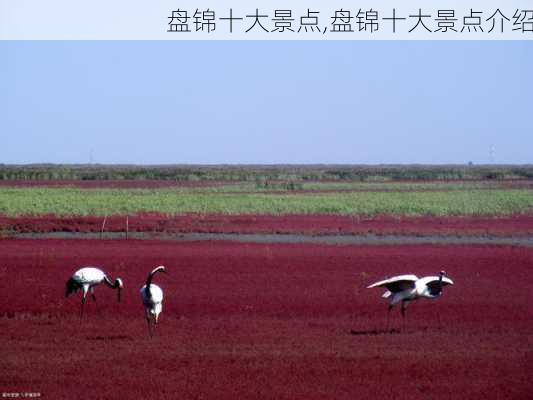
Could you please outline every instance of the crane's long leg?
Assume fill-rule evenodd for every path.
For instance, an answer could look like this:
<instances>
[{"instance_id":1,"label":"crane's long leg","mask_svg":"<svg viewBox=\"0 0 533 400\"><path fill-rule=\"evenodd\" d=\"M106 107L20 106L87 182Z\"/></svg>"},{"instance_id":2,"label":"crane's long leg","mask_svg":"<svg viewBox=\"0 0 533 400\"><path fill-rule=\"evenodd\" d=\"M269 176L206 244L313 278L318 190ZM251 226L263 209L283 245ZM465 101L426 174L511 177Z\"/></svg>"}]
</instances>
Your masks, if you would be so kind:
<instances>
[{"instance_id":1,"label":"crane's long leg","mask_svg":"<svg viewBox=\"0 0 533 400\"><path fill-rule=\"evenodd\" d=\"M152 338L153 334L152 330L151 321L150 315L148 311L146 311L145 314L148 329L149 337Z\"/></svg>"},{"instance_id":2,"label":"crane's long leg","mask_svg":"<svg viewBox=\"0 0 533 400\"><path fill-rule=\"evenodd\" d=\"M401 309L402 321L402 330L405 330L405 317L406 301L402 301Z\"/></svg>"},{"instance_id":3,"label":"crane's long leg","mask_svg":"<svg viewBox=\"0 0 533 400\"><path fill-rule=\"evenodd\" d=\"M147 322L149 337L152 338L153 336L152 326L151 321L149 317L147 317Z\"/></svg>"},{"instance_id":4,"label":"crane's long leg","mask_svg":"<svg viewBox=\"0 0 533 400\"><path fill-rule=\"evenodd\" d=\"M154 334L158 335L158 330L159 332L158 325L158 316L156 315L154 319L154 324L153 326L154 330Z\"/></svg>"},{"instance_id":5,"label":"crane's long leg","mask_svg":"<svg viewBox=\"0 0 533 400\"><path fill-rule=\"evenodd\" d=\"M99 308L98 305L94 291L93 289L91 292L91 296L95 304L96 308L97 311L99 316L101 317L102 316Z\"/></svg>"},{"instance_id":6,"label":"crane's long leg","mask_svg":"<svg viewBox=\"0 0 533 400\"><path fill-rule=\"evenodd\" d=\"M387 319L386 332L389 332L390 318L390 313L393 307L393 305L389 304L388 309L387 315Z\"/></svg>"},{"instance_id":7,"label":"crane's long leg","mask_svg":"<svg viewBox=\"0 0 533 400\"><path fill-rule=\"evenodd\" d=\"M89 286L88 285L84 285L83 288L83 293L81 307L80 320L80 324L81 322L83 317L84 311L85 301L86 303L86 297L89 290Z\"/></svg>"},{"instance_id":8,"label":"crane's long leg","mask_svg":"<svg viewBox=\"0 0 533 400\"><path fill-rule=\"evenodd\" d=\"M81 305L80 320L80 324L82 320L83 319L84 309L85 304L86 300L85 294L84 294L81 301Z\"/></svg>"}]
</instances>

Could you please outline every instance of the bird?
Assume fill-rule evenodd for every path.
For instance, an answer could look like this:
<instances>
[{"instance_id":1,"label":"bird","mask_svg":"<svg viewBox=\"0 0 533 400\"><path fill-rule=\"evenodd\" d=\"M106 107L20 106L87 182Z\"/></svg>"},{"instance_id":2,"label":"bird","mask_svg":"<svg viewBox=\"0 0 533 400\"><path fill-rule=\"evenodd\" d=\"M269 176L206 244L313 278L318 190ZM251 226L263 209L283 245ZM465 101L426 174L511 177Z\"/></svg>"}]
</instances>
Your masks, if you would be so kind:
<instances>
[{"instance_id":1,"label":"bird","mask_svg":"<svg viewBox=\"0 0 533 400\"><path fill-rule=\"evenodd\" d=\"M156 273L161 272L167 273L164 266L158 266L149 273L144 286L140 290L141 297L145 310L145 316L147 321L149 334L151 338L153 335L153 330L157 326L159 315L162 311L163 291L158 285L152 283L152 279Z\"/></svg>"},{"instance_id":2,"label":"bird","mask_svg":"<svg viewBox=\"0 0 533 400\"><path fill-rule=\"evenodd\" d=\"M419 278L415 275L400 275L371 284L366 288L384 287L388 290L381 296L384 298L390 298L387 317L387 332L389 328L389 322L390 312L395 304L402 302L401 309L403 324L405 324L405 310L409 302L421 298L428 298L432 299L440 297L444 286L454 284L452 280L447 277L446 271L440 271L439 276L430 276Z\"/></svg>"},{"instance_id":3,"label":"bird","mask_svg":"<svg viewBox=\"0 0 533 400\"><path fill-rule=\"evenodd\" d=\"M90 289L92 297L96 305L96 298L94 292L94 288L103 282L109 287L113 289L117 289L118 294L117 297L119 303L121 300L121 291L124 287L122 280L117 277L113 283L101 269L94 267L83 267L75 272L66 283L65 290L65 297L67 297L71 294L76 292L81 289L83 290L81 305L80 320L82 319L87 295Z\"/></svg>"}]
</instances>

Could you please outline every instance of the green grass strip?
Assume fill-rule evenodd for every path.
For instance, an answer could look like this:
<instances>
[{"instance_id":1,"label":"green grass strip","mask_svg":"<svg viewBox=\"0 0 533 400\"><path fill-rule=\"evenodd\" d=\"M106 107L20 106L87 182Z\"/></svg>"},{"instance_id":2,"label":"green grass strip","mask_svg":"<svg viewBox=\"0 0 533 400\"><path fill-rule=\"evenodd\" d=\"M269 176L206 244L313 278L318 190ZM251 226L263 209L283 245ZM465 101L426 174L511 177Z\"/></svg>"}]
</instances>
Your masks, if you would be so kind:
<instances>
[{"instance_id":1,"label":"green grass strip","mask_svg":"<svg viewBox=\"0 0 533 400\"><path fill-rule=\"evenodd\" d=\"M502 190L478 190L439 192L353 192L331 193L279 194L202 193L171 189L88 189L66 188L0 188L0 214L10 216L54 214L59 216L82 215L134 214L142 212L154 212L166 214L201 213L246 214L316 214L371 215L382 214L405 215L503 215L533 212L533 191L516 189Z\"/></svg>"}]
</instances>

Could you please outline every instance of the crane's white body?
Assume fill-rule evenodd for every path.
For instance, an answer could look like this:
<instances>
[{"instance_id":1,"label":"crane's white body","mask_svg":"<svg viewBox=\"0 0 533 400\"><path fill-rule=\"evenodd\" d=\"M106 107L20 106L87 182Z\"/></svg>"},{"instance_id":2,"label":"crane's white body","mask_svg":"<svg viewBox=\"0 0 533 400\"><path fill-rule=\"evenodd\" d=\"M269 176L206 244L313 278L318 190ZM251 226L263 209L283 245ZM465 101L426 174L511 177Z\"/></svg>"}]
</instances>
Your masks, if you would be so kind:
<instances>
[{"instance_id":1,"label":"crane's white body","mask_svg":"<svg viewBox=\"0 0 533 400\"><path fill-rule=\"evenodd\" d=\"M384 298L391 298L389 305L394 305L401 301L408 301L420 298L436 298L441 296L443 290L438 290L440 276L430 276L419 278L415 275L400 275L372 284L367 288L382 287L388 288L387 290L383 295ZM447 277L443 276L442 279L442 286L449 285L453 285L453 281Z\"/></svg>"},{"instance_id":2,"label":"crane's white body","mask_svg":"<svg viewBox=\"0 0 533 400\"><path fill-rule=\"evenodd\" d=\"M93 300L96 302L96 298L94 292L94 288L104 282L109 287L113 289L118 289L118 301L120 301L120 293L123 286L122 280L120 278L116 278L114 284L101 269L94 267L85 267L76 271L67 282L65 294L67 298L71 293L74 293L81 289L83 291L80 318L83 316L84 305L86 300L87 295L90 289Z\"/></svg>"},{"instance_id":3,"label":"crane's white body","mask_svg":"<svg viewBox=\"0 0 533 400\"><path fill-rule=\"evenodd\" d=\"M401 275L380 281L368 286L368 288L383 287L388 290L383 294L382 298L390 298L388 311L390 311L394 305L400 302L402 303L401 312L404 318L405 312L408 302L422 298L428 298L433 299L442 296L442 288L447 285L453 285L453 281L447 277L445 272L442 270L438 276L430 276L419 278L415 275ZM388 318L387 320L387 330L388 328Z\"/></svg>"},{"instance_id":4,"label":"crane's white body","mask_svg":"<svg viewBox=\"0 0 533 400\"><path fill-rule=\"evenodd\" d=\"M150 284L150 291L151 295L149 297L146 289L147 287L145 284L140 290L142 301L145 308L145 311L149 317L154 319L155 323L157 323L159 315L162 311L163 293L162 289L158 285L154 284Z\"/></svg>"},{"instance_id":5,"label":"crane's white body","mask_svg":"<svg viewBox=\"0 0 533 400\"><path fill-rule=\"evenodd\" d=\"M85 297L90 288L94 292L94 287L100 284L104 281L105 273L101 270L97 268L93 267L86 267L80 269L73 274L72 277L73 280L80 284L83 290L83 296Z\"/></svg>"},{"instance_id":6,"label":"crane's white body","mask_svg":"<svg viewBox=\"0 0 533 400\"><path fill-rule=\"evenodd\" d=\"M145 316L148 324L149 336L153 335L152 325L156 327L158 323L159 316L162 311L163 293L162 289L157 285L152 283L152 280L155 274L159 272L166 272L164 266L159 266L151 271L148 275L145 285L140 289L140 293L144 308L145 308Z\"/></svg>"}]
</instances>

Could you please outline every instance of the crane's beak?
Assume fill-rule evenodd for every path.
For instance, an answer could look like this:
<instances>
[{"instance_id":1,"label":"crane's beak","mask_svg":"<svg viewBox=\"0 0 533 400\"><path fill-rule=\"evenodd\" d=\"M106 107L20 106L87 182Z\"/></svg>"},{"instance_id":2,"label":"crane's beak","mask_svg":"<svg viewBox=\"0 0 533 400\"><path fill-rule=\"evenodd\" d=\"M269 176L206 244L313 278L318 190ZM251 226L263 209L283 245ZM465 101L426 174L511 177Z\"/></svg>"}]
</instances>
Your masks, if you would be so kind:
<instances>
[{"instance_id":1,"label":"crane's beak","mask_svg":"<svg viewBox=\"0 0 533 400\"><path fill-rule=\"evenodd\" d=\"M120 304L121 301L121 293L122 289L120 288L118 288L118 290L117 299Z\"/></svg>"}]
</instances>

